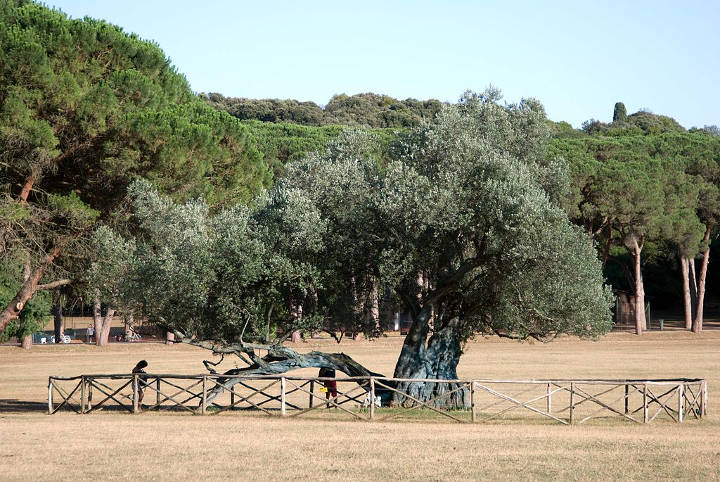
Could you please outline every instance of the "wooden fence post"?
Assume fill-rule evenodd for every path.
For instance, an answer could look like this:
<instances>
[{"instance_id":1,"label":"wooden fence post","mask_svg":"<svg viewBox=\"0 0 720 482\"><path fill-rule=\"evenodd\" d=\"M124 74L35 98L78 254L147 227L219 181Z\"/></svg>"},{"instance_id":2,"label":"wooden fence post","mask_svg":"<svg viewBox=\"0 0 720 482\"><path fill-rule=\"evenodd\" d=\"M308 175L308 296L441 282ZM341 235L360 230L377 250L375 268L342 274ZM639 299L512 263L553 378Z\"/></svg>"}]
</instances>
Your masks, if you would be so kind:
<instances>
[{"instance_id":1,"label":"wooden fence post","mask_svg":"<svg viewBox=\"0 0 720 482\"><path fill-rule=\"evenodd\" d=\"M156 405L158 410L159 410L160 402L160 394L161 380L159 376L158 376L156 380Z\"/></svg>"},{"instance_id":2,"label":"wooden fence post","mask_svg":"<svg viewBox=\"0 0 720 482\"><path fill-rule=\"evenodd\" d=\"M310 380L309 397L309 408L313 408L314 398L314 380Z\"/></svg>"},{"instance_id":3,"label":"wooden fence post","mask_svg":"<svg viewBox=\"0 0 720 482\"><path fill-rule=\"evenodd\" d=\"M707 414L708 397L708 393L707 380L703 380L703 389L702 387L703 392L702 401L701 412L702 416L706 416Z\"/></svg>"},{"instance_id":4,"label":"wooden fence post","mask_svg":"<svg viewBox=\"0 0 720 482\"><path fill-rule=\"evenodd\" d=\"M643 383L643 417L644 423L648 423L648 412L647 391L647 383Z\"/></svg>"},{"instance_id":5,"label":"wooden fence post","mask_svg":"<svg viewBox=\"0 0 720 482\"><path fill-rule=\"evenodd\" d=\"M552 398L551 400L552 394L551 385L549 382L546 387L546 412L551 415L552 409Z\"/></svg>"},{"instance_id":6,"label":"wooden fence post","mask_svg":"<svg viewBox=\"0 0 720 482\"><path fill-rule=\"evenodd\" d=\"M629 413L629 386L626 382L624 390L625 394L624 399L624 413L627 414Z\"/></svg>"},{"instance_id":7,"label":"wooden fence post","mask_svg":"<svg viewBox=\"0 0 720 482\"><path fill-rule=\"evenodd\" d=\"M572 381L570 385L570 389L569 418L569 423L571 426L574 422L574 384Z\"/></svg>"},{"instance_id":8,"label":"wooden fence post","mask_svg":"<svg viewBox=\"0 0 720 482\"><path fill-rule=\"evenodd\" d=\"M234 410L236 409L235 404L235 400L234 385L232 389L231 388L230 399L230 410Z\"/></svg>"},{"instance_id":9,"label":"wooden fence post","mask_svg":"<svg viewBox=\"0 0 720 482\"><path fill-rule=\"evenodd\" d=\"M474 380L470 382L470 390L471 412L471 423L475 423L477 419L476 407L475 394L475 382Z\"/></svg>"},{"instance_id":10,"label":"wooden fence post","mask_svg":"<svg viewBox=\"0 0 720 482\"><path fill-rule=\"evenodd\" d=\"M201 414L205 415L207 410L207 376L203 374L202 383L202 391L203 391L202 395Z\"/></svg>"},{"instance_id":11,"label":"wooden fence post","mask_svg":"<svg viewBox=\"0 0 720 482\"><path fill-rule=\"evenodd\" d=\"M49 377L48 386L48 414L52 414L53 408L53 381L52 377Z\"/></svg>"},{"instance_id":12,"label":"wooden fence post","mask_svg":"<svg viewBox=\"0 0 720 482\"><path fill-rule=\"evenodd\" d=\"M281 377L281 416L286 416L286 381L285 377Z\"/></svg>"},{"instance_id":13,"label":"wooden fence post","mask_svg":"<svg viewBox=\"0 0 720 482\"><path fill-rule=\"evenodd\" d=\"M133 374L132 391L133 413L137 413L138 411L138 388L139 390L138 383L138 374Z\"/></svg>"},{"instance_id":14,"label":"wooden fence post","mask_svg":"<svg viewBox=\"0 0 720 482\"><path fill-rule=\"evenodd\" d=\"M87 407L88 411L92 409L93 391L93 379L94 378L90 377L85 380L88 384L88 388L87 393L88 391L87 400Z\"/></svg>"},{"instance_id":15,"label":"wooden fence post","mask_svg":"<svg viewBox=\"0 0 720 482\"><path fill-rule=\"evenodd\" d=\"M684 384L680 383L677 388L678 396L678 423L682 423L684 415Z\"/></svg>"},{"instance_id":16,"label":"wooden fence post","mask_svg":"<svg viewBox=\"0 0 720 482\"><path fill-rule=\"evenodd\" d=\"M80 413L83 414L85 413L86 401L86 384L85 377L83 374L81 377L81 402Z\"/></svg>"},{"instance_id":17,"label":"wooden fence post","mask_svg":"<svg viewBox=\"0 0 720 482\"><path fill-rule=\"evenodd\" d=\"M370 391L369 395L370 399L370 408L369 406L370 414L370 420L373 420L375 415L375 381L373 377L371 375L370 380Z\"/></svg>"}]
</instances>

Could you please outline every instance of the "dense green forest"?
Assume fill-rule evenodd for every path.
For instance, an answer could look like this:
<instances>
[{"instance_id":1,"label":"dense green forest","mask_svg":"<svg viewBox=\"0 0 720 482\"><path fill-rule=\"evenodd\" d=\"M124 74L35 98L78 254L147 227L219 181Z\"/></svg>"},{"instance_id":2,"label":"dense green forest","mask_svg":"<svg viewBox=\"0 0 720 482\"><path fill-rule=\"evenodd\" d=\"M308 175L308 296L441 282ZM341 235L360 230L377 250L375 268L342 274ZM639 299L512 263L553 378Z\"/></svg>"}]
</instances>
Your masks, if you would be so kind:
<instances>
[{"instance_id":1,"label":"dense green forest","mask_svg":"<svg viewBox=\"0 0 720 482\"><path fill-rule=\"evenodd\" d=\"M292 100L258 100L195 93L157 45L94 18L74 19L37 3L21 0L1 0L0 5L0 241L0 334L26 338L51 311L62 312L63 300L82 299L93 305L98 333L106 338L113 313L144 317L168 330L229 340L249 334L266 339L304 330L378 334L380 317L406 311L418 319L432 315L448 323L443 346L452 346L478 333L541 339L566 332L593 337L607 330L607 297L596 272L602 272L614 289L634 301L633 322L639 334L645 327L645 302L660 311L684 316L687 328L701 331L703 315L717 317L719 276L710 260L720 218L720 135L716 126L686 129L670 117L645 111L628 114L622 102L608 107L611 123L590 119L579 129L548 119L539 100L505 103L497 89L462 94L457 103L395 99L380 94L336 95L325 106ZM498 281L494 287L480 282L491 275ZM543 281L540 265L555 277ZM255 320L238 331L237 320Z\"/></svg>"},{"instance_id":2,"label":"dense green forest","mask_svg":"<svg viewBox=\"0 0 720 482\"><path fill-rule=\"evenodd\" d=\"M425 122L433 120L443 105L440 101L432 99L425 101L413 99L398 100L388 96L368 93L349 96L344 94L333 96L325 107L321 107L313 102L300 102L295 100L230 98L217 93L201 95L209 104L232 115L241 120L255 120L278 123L287 122L310 126L338 125L374 128L407 128L416 127Z\"/></svg>"}]
</instances>

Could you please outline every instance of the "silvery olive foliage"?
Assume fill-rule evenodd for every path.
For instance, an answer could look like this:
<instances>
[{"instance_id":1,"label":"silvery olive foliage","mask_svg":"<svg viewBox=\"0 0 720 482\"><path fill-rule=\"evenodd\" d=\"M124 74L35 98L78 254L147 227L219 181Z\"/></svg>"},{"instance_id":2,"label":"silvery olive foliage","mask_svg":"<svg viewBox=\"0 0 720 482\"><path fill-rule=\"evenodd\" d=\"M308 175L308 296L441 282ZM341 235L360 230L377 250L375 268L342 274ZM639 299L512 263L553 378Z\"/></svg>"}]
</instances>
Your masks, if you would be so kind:
<instances>
[{"instance_id":1,"label":"silvery olive foliage","mask_svg":"<svg viewBox=\"0 0 720 482\"><path fill-rule=\"evenodd\" d=\"M98 229L94 236L97 256L88 273L89 285L100 291L103 300L119 308L132 309L158 325L204 339L231 341L264 338L271 326L273 335L279 328L297 327L301 322L290 318L286 308L288 298L303 298L316 285L316 269L304 260L317 253L322 243L324 224L306 197L295 189L278 189L255 200L253 207L237 206L214 214L201 199L179 204L160 194L147 181L136 181L129 188L128 197L132 205L131 223L135 234L135 240L127 240L105 227ZM308 317L303 322L311 325L315 319Z\"/></svg>"},{"instance_id":2,"label":"silvery olive foliage","mask_svg":"<svg viewBox=\"0 0 720 482\"><path fill-rule=\"evenodd\" d=\"M444 107L434 123L423 126L402 140L392 160L383 166L371 154L372 137L357 131L347 132L324 151L289 166L281 186L301 189L314 203L327 225L324 254L316 263L324 274L324 286L337 296L348 292L355 303L371 297L364 289L380 285L383 300L414 314L417 322L423 309L433 313L431 330L438 331L451 325L462 341L478 333L527 338L545 339L564 332L593 338L611 328L610 308L612 296L602 277L600 263L587 237L571 223L556 201L569 183L562 160L547 160L544 147L547 136L544 111L538 101L526 100L517 105L501 105L498 91L491 90L481 94L466 93L459 105Z\"/></svg>"},{"instance_id":3,"label":"silvery olive foliage","mask_svg":"<svg viewBox=\"0 0 720 482\"><path fill-rule=\"evenodd\" d=\"M444 107L435 120L401 137L388 160L377 158L376 138L363 130L348 130L322 151L288 165L286 174L276 185L249 205L212 213L202 200L179 205L158 194L147 182L137 181L129 189L137 240L117 242L129 267L116 276L126 284L121 293L153 321L199 337L229 341L297 329L351 329L377 335L377 313L410 311L421 334L451 330L457 344L477 334L546 339L564 333L593 337L610 330L611 293L603 281L600 264L586 234L572 225L558 203L568 186L567 171L562 159L547 159L545 115L539 102L527 99L516 105L502 105L497 90L480 94L466 93L458 105ZM99 230L96 237L110 236L107 231ZM98 268L97 273L117 272Z\"/></svg>"}]
</instances>

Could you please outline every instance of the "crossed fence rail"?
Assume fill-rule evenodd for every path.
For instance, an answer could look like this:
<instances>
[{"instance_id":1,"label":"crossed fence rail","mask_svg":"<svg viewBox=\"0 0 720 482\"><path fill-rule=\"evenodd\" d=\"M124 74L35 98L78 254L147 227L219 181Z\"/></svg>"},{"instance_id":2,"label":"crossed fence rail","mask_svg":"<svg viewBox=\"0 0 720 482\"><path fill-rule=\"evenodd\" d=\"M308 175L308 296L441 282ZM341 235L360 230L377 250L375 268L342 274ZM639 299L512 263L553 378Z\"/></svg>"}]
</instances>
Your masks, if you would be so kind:
<instances>
[{"instance_id":1,"label":"crossed fence rail","mask_svg":"<svg viewBox=\"0 0 720 482\"><path fill-rule=\"evenodd\" d=\"M707 380L696 378L637 380L579 380L563 379L541 380L449 380L366 377L331 378L290 376L254 376L250 377L214 374L190 375L158 374L105 374L68 377L48 377L48 413L53 414L64 409L86 414L102 410L115 410L136 413L142 410L168 410L215 415L228 411L249 410L271 416L297 417L328 410L357 420L386 420L431 412L461 423L480 423L503 419L526 421L530 418L552 421L567 425L582 424L594 419L612 417L638 423L649 423L657 419L665 419L680 423L689 418L702 419L707 413L708 393ZM408 382L416 384L437 384L436 395L426 401L417 398L399 387ZM470 403L447 408L447 401L461 390ZM322 385L332 379L338 386L337 397L331 397ZM393 406L379 406L380 393L386 402L394 397L403 401Z\"/></svg>"}]
</instances>

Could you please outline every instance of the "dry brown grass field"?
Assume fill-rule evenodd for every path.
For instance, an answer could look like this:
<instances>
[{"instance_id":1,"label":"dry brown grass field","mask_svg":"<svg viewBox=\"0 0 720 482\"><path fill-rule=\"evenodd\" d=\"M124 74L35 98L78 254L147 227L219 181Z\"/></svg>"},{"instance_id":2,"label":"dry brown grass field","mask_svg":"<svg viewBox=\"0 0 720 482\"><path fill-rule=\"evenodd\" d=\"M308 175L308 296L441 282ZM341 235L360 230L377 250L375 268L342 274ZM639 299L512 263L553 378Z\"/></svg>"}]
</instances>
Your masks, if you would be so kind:
<instances>
[{"instance_id":1,"label":"dry brown grass field","mask_svg":"<svg viewBox=\"0 0 720 482\"><path fill-rule=\"evenodd\" d=\"M127 373L139 359L146 358L152 373L201 373L206 351L185 346L150 344L116 344L102 348L84 345L38 346L27 352L15 347L0 346L0 480L195 480L208 478L247 480L326 480L363 479L438 480L477 479L669 479L720 480L720 403L713 393L720 388L720 330L694 335L683 332L651 332L641 337L615 332L596 342L564 338L548 344L521 344L493 339L481 339L469 344L459 367L460 378L626 378L707 377L710 391L709 415L703 420L678 424L665 420L641 426L615 418L597 424L567 427L549 422L502 421L479 425L420 419L407 422L359 422L332 418L286 419L233 412L214 417L177 413L144 412L134 415L118 412L102 412L85 415L63 412L48 417L40 406L46 402L47 376L89 373ZM314 349L346 352L373 370L391 374L402 339L391 337L371 342L344 342L339 346L328 340L312 340L294 347L302 351Z\"/></svg>"}]
</instances>

